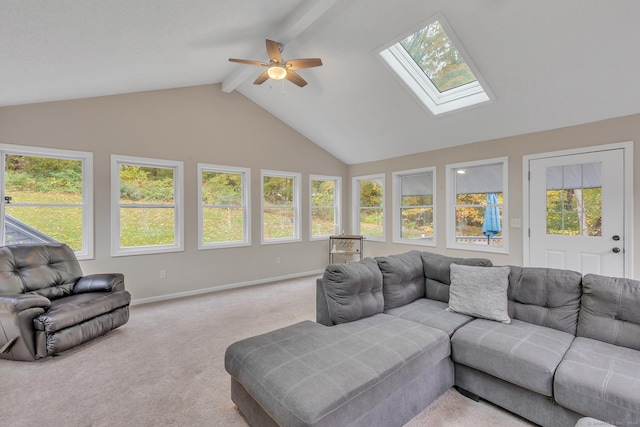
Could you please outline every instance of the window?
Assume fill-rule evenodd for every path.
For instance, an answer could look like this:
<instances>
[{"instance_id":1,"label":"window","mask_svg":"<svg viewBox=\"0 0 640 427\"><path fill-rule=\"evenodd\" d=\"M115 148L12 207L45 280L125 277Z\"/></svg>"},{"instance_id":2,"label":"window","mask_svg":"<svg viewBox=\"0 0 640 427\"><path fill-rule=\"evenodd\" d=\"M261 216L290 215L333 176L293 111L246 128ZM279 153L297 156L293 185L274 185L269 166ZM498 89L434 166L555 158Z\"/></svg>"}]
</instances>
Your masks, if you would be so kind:
<instances>
[{"instance_id":1,"label":"window","mask_svg":"<svg viewBox=\"0 0 640 427\"><path fill-rule=\"evenodd\" d=\"M385 241L384 214L384 188L385 174L380 174L353 178L353 198L355 211L353 215L354 223L354 233L364 235L368 239L376 241Z\"/></svg>"},{"instance_id":2,"label":"window","mask_svg":"<svg viewBox=\"0 0 640 427\"><path fill-rule=\"evenodd\" d=\"M310 195L311 205L310 209L311 221L311 239L323 239L332 234L339 234L341 230L341 215L340 211L341 201L341 178L312 175L310 178Z\"/></svg>"},{"instance_id":3,"label":"window","mask_svg":"<svg viewBox=\"0 0 640 427\"><path fill-rule=\"evenodd\" d=\"M198 170L199 208L198 212L199 240L199 249L239 246L250 246L250 186L251 178L250 169L198 164Z\"/></svg>"},{"instance_id":4,"label":"window","mask_svg":"<svg viewBox=\"0 0 640 427\"><path fill-rule=\"evenodd\" d=\"M4 209L2 210L3 244L51 242L63 242L73 249L78 259L93 259L93 210L92 153L84 152L5 145L0 145L2 156Z\"/></svg>"},{"instance_id":5,"label":"window","mask_svg":"<svg viewBox=\"0 0 640 427\"><path fill-rule=\"evenodd\" d=\"M301 175L297 173L271 171L261 170L262 184L262 244L293 242L300 241L300 187Z\"/></svg>"},{"instance_id":6,"label":"window","mask_svg":"<svg viewBox=\"0 0 640 427\"><path fill-rule=\"evenodd\" d=\"M435 168L424 168L393 173L393 192L394 198L393 202L394 212L393 240L397 243L405 243L419 245L436 246L435 234L434 207Z\"/></svg>"},{"instance_id":7,"label":"window","mask_svg":"<svg viewBox=\"0 0 640 427\"><path fill-rule=\"evenodd\" d=\"M182 194L183 182L183 167L182 162L111 155L112 196L112 256L118 256L183 251L183 198Z\"/></svg>"},{"instance_id":8,"label":"window","mask_svg":"<svg viewBox=\"0 0 640 427\"><path fill-rule=\"evenodd\" d=\"M502 158L461 164L447 165L447 204L448 210L447 247L482 251L507 253L508 245L508 227L503 226L507 221L507 158Z\"/></svg>"},{"instance_id":9,"label":"window","mask_svg":"<svg viewBox=\"0 0 640 427\"><path fill-rule=\"evenodd\" d=\"M467 55L463 50L452 29L448 24L443 15L439 14L428 21L425 26L401 40L380 51L380 55L407 86L426 106L435 115L452 111L488 101L493 98L488 92L486 84L481 84L478 73Z\"/></svg>"}]
</instances>

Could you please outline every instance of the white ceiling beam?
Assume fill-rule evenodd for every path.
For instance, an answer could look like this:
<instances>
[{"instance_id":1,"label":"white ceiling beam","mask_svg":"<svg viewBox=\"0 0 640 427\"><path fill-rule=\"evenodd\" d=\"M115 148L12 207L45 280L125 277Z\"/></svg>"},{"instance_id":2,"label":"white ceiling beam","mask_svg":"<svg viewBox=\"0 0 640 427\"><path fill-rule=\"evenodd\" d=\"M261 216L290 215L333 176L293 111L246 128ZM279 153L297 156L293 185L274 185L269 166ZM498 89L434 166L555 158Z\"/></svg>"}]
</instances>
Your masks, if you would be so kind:
<instances>
[{"instance_id":1,"label":"white ceiling beam","mask_svg":"<svg viewBox=\"0 0 640 427\"><path fill-rule=\"evenodd\" d=\"M270 39L286 45L293 40L314 22L318 19L339 0L321 0L319 1L304 1L285 21L282 25L266 37ZM222 81L221 86L222 91L226 93L230 93L249 78L255 75L255 69L247 66L237 66L235 70L231 73ZM264 46L260 50L256 50L254 57L264 56Z\"/></svg>"}]
</instances>

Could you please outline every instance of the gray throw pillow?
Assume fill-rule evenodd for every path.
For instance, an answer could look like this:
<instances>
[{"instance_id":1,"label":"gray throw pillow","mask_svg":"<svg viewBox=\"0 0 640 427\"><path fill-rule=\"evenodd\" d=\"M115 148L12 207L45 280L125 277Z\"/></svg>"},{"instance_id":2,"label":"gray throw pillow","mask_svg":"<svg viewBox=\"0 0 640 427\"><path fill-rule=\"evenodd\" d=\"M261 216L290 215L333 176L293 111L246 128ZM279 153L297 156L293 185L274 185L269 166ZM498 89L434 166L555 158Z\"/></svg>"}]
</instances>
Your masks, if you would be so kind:
<instances>
[{"instance_id":1,"label":"gray throw pillow","mask_svg":"<svg viewBox=\"0 0 640 427\"><path fill-rule=\"evenodd\" d=\"M451 280L448 311L456 312L509 324L511 320L508 313L508 302L507 291L509 283L508 279L510 271L509 267L480 267L451 264L450 268Z\"/></svg>"}]
</instances>

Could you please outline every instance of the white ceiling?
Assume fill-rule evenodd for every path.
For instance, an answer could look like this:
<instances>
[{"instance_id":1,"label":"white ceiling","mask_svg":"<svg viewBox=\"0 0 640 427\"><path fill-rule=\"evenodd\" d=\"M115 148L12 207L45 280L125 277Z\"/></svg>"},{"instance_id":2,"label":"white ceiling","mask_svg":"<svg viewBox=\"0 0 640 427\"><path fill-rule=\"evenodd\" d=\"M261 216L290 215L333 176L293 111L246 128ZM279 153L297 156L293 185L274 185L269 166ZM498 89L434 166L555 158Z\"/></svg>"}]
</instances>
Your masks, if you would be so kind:
<instances>
[{"instance_id":1,"label":"white ceiling","mask_svg":"<svg viewBox=\"0 0 640 427\"><path fill-rule=\"evenodd\" d=\"M0 1L0 106L217 83L226 91L235 89L346 163L353 164L497 138L640 113L640 1L634 0L266 0L4 0ZM493 102L436 118L430 114L391 73L376 52L403 37L439 12L443 13L497 99ZM310 83L302 89L287 82L268 81L259 87L251 84L263 69L228 62L229 57L267 61L264 43L266 37L285 43L284 58L321 57L325 66L298 72Z\"/></svg>"}]
</instances>

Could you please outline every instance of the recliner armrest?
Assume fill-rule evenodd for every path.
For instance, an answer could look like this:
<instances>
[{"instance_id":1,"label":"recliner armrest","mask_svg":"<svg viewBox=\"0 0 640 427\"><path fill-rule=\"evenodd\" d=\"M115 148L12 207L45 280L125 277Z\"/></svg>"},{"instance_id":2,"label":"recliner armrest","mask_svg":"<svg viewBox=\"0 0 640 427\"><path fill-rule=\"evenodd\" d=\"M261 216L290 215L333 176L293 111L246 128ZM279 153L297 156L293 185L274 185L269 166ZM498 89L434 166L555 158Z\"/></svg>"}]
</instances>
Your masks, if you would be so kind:
<instances>
[{"instance_id":1,"label":"recliner armrest","mask_svg":"<svg viewBox=\"0 0 640 427\"><path fill-rule=\"evenodd\" d=\"M17 313L32 308L48 308L51 304L50 300L44 296L33 294L17 294L13 295L0 295L0 313Z\"/></svg>"},{"instance_id":2,"label":"recliner armrest","mask_svg":"<svg viewBox=\"0 0 640 427\"><path fill-rule=\"evenodd\" d=\"M106 274L98 274L88 275L80 278L75 285L72 292L73 294L77 294L93 292L111 292L124 290L124 275L120 273L108 273Z\"/></svg>"}]
</instances>

